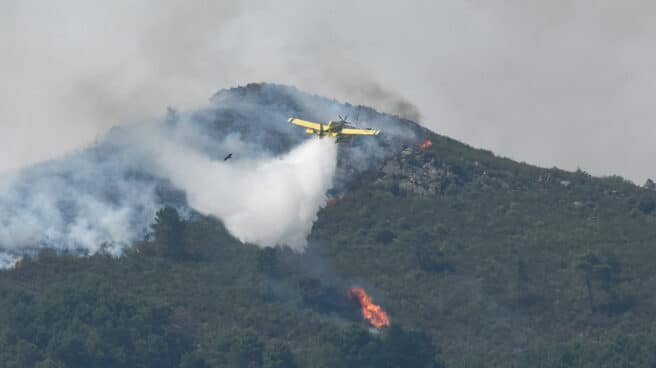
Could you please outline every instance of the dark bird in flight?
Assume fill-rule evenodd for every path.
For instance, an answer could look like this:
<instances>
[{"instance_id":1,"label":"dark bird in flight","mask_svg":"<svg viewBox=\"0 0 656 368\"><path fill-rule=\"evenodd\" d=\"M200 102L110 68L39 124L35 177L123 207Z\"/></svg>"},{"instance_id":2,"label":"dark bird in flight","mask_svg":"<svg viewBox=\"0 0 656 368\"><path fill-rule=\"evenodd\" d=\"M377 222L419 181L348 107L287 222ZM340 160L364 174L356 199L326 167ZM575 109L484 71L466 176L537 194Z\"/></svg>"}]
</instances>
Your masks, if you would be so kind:
<instances>
[{"instance_id":1,"label":"dark bird in flight","mask_svg":"<svg viewBox=\"0 0 656 368\"><path fill-rule=\"evenodd\" d=\"M232 153L229 153L226 157L225 155L224 161L226 161L232 157Z\"/></svg>"}]
</instances>

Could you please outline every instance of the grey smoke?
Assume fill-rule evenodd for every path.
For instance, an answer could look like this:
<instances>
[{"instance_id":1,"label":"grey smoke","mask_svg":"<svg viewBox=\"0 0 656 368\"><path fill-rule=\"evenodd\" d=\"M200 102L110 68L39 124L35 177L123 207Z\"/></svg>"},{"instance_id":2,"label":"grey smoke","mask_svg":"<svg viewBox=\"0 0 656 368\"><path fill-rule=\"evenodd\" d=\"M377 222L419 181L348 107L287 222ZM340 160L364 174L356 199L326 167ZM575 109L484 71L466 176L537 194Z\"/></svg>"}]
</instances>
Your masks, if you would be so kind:
<instances>
[{"instance_id":1,"label":"grey smoke","mask_svg":"<svg viewBox=\"0 0 656 368\"><path fill-rule=\"evenodd\" d=\"M18 255L1 252L0 253L0 269L4 269L13 267L17 264L16 263L20 261L22 257Z\"/></svg>"},{"instance_id":2,"label":"grey smoke","mask_svg":"<svg viewBox=\"0 0 656 368\"><path fill-rule=\"evenodd\" d=\"M106 2L7 0L0 5L0 80L0 171L57 156L87 144L116 124L139 121L154 116L169 105L186 110L203 104L214 89L254 81L270 81L296 85L302 89L413 118L420 110L423 124L436 131L516 159L550 167L581 168L597 175L621 174L640 183L654 174L653 164L656 108L650 99L656 92L653 67L656 63L653 41L656 36L656 6L650 1L473 1L393 2L341 0L321 3L298 1L174 1Z\"/></svg>"},{"instance_id":3,"label":"grey smoke","mask_svg":"<svg viewBox=\"0 0 656 368\"><path fill-rule=\"evenodd\" d=\"M654 79L656 24L656 5L648 1L454 1L415 2L345 1L317 2L289 1L173 1L107 2L8 0L0 4L0 128L0 171L55 157L88 144L114 125L136 122L159 114L166 105L186 110L202 105L216 88L256 81L270 81L292 84L309 91L415 118L420 110L423 124L431 129L512 158L550 167L554 165L572 170L578 167L597 175L620 174L640 183L654 174L653 166L656 106L650 97L656 94ZM408 100L418 108L405 108Z\"/></svg>"},{"instance_id":4,"label":"grey smoke","mask_svg":"<svg viewBox=\"0 0 656 368\"><path fill-rule=\"evenodd\" d=\"M64 250L94 253L106 244L108 253L119 254L122 247L144 235L149 222L158 207L154 195L155 183L140 176L145 171L138 156L132 155L129 150L111 143L81 152L70 154L61 160L44 163L32 168L3 176L0 180L0 248L12 252L17 252L49 246Z\"/></svg>"},{"instance_id":5,"label":"grey smoke","mask_svg":"<svg viewBox=\"0 0 656 368\"><path fill-rule=\"evenodd\" d=\"M196 213L215 217L222 221L230 233L243 242L266 247L285 245L302 252L319 209L325 204L327 194L332 187L343 188L353 174L374 167L385 157L398 151L400 146L416 140L417 127L368 109L345 105L324 98L308 96L293 88L274 85L251 85L243 88L223 90L213 96L211 104L187 112L171 110L162 118L113 129L91 146L56 159L0 175L0 267L11 265L22 254L48 248L79 254L94 254L101 251L117 256L128 246L147 237L155 212L165 204L173 204L186 216ZM289 116L299 116L326 121L340 112L353 114L357 110L368 126L385 130L385 136L379 139L363 139L343 148L328 139L314 139L286 121ZM228 151L234 155L228 162L222 159Z\"/></svg>"},{"instance_id":6,"label":"grey smoke","mask_svg":"<svg viewBox=\"0 0 656 368\"><path fill-rule=\"evenodd\" d=\"M263 2L148 1L139 3L94 4L72 1L49 3L11 0L0 5L0 39L3 57L0 63L0 76L5 86L0 92L0 171L59 156L73 149L83 147L99 137L114 125L138 122L158 115L166 105L186 110L205 104L208 95L218 88L256 81L270 81L296 85L304 89L356 103L363 103L394 114L416 119L419 111L400 93L371 74L367 64L353 59L341 36L311 19L317 10L301 2L295 3L294 12L287 11L277 3ZM328 41L320 31L322 27L332 33ZM295 20L296 15L306 14L303 21Z\"/></svg>"}]
</instances>

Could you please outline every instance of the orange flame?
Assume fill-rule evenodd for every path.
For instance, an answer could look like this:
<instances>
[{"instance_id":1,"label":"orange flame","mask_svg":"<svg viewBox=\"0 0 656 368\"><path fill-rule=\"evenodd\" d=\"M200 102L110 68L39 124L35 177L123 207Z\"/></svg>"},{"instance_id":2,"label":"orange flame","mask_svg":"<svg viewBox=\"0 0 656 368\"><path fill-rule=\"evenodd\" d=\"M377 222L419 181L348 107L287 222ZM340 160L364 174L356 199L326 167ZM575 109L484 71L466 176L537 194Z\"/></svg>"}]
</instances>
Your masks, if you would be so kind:
<instances>
[{"instance_id":1,"label":"orange flame","mask_svg":"<svg viewBox=\"0 0 656 368\"><path fill-rule=\"evenodd\" d=\"M432 141L430 139L425 139L419 146L423 151L431 146L432 146Z\"/></svg>"},{"instance_id":2,"label":"orange flame","mask_svg":"<svg viewBox=\"0 0 656 368\"><path fill-rule=\"evenodd\" d=\"M326 203L326 207L331 207L335 205L340 201L344 199L344 194L339 194L339 195L335 197L331 197L327 199Z\"/></svg>"},{"instance_id":3,"label":"orange flame","mask_svg":"<svg viewBox=\"0 0 656 368\"><path fill-rule=\"evenodd\" d=\"M379 329L390 325L390 319L387 313L379 306L373 303L371 298L363 288L354 287L348 290L348 297L357 299L362 309L362 315L371 325Z\"/></svg>"}]
</instances>

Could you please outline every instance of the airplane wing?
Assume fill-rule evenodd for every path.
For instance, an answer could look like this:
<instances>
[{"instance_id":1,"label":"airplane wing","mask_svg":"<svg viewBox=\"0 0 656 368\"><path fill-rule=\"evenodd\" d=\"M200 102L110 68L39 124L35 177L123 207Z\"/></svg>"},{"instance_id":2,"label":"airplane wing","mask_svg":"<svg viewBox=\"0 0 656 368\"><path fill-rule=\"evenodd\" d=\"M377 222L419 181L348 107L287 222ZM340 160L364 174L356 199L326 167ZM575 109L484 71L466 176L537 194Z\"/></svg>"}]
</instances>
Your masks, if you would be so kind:
<instances>
[{"instance_id":1,"label":"airplane wing","mask_svg":"<svg viewBox=\"0 0 656 368\"><path fill-rule=\"evenodd\" d=\"M301 126L307 128L313 129L318 131L322 128L321 127L322 124L314 122L312 122L290 117L288 120L290 123ZM324 124L324 129L328 129L327 128Z\"/></svg>"},{"instance_id":2,"label":"airplane wing","mask_svg":"<svg viewBox=\"0 0 656 368\"><path fill-rule=\"evenodd\" d=\"M341 130L342 135L343 134L350 135L378 135L380 132L380 130L370 129L361 129L349 128L345 128Z\"/></svg>"}]
</instances>

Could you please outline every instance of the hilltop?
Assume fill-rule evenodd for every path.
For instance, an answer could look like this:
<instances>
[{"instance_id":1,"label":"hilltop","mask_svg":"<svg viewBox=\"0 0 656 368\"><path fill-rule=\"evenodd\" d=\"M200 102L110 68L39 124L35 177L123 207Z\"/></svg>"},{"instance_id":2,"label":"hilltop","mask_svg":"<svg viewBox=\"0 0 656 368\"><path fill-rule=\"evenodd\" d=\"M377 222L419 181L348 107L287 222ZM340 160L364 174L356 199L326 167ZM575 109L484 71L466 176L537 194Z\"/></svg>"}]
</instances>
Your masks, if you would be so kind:
<instances>
[{"instance_id":1,"label":"hilltop","mask_svg":"<svg viewBox=\"0 0 656 368\"><path fill-rule=\"evenodd\" d=\"M208 108L193 116L211 139L236 132L261 149L280 155L307 138L284 123L288 114L324 121L344 112L385 133L375 145L359 139L353 146L340 146L335 185L310 234L306 251L301 253L284 248L262 248L237 241L216 218L192 212L181 220L161 220L168 225L160 233L131 240L118 258L110 252L77 252L74 246L56 252L43 248L11 269L0 271L0 359L8 367L296 367L496 367L641 367L656 364L654 318L656 192L652 183L641 188L619 177L596 178L584 172L542 168L502 158L428 130L414 122L302 92L288 86L253 84L217 92ZM364 287L391 317L392 326L379 332L371 330L346 292L352 286ZM156 183L158 204L186 208L185 194L163 179L134 173L139 183ZM111 138L130 133L132 127L122 127L91 149L98 153L117 146ZM165 124L177 125L177 112L171 112Z\"/></svg>"}]
</instances>

